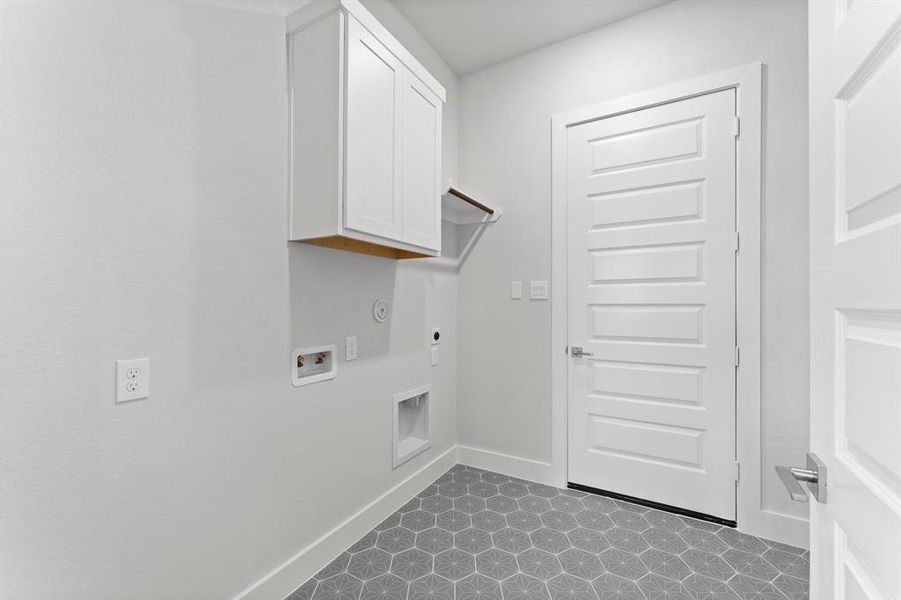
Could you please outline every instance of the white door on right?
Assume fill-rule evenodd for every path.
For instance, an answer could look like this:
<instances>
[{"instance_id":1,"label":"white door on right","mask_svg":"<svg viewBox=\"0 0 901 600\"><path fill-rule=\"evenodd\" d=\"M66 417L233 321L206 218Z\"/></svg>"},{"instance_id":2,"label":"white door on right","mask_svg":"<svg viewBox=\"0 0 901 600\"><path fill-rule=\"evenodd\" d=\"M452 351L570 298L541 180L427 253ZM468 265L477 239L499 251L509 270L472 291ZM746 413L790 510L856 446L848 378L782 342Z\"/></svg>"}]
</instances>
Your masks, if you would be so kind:
<instances>
[{"instance_id":1,"label":"white door on right","mask_svg":"<svg viewBox=\"0 0 901 600\"><path fill-rule=\"evenodd\" d=\"M570 359L568 482L735 521L735 453L735 92L734 88L569 127L567 135L568 343L591 355Z\"/></svg>"},{"instance_id":2,"label":"white door on right","mask_svg":"<svg viewBox=\"0 0 901 600\"><path fill-rule=\"evenodd\" d=\"M827 467L827 496L825 504L811 499L811 598L818 600L901 600L901 2L864 0L819 1L809 2L811 401L811 445Z\"/></svg>"}]
</instances>

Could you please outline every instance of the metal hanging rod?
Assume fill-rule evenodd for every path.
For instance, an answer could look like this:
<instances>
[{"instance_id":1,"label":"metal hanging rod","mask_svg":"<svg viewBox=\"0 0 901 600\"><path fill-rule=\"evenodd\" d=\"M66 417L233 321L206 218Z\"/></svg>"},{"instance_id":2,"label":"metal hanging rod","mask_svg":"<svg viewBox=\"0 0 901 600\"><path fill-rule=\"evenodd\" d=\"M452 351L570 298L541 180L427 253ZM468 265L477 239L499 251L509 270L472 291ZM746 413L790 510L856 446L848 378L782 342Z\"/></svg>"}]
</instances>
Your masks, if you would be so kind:
<instances>
[{"instance_id":1,"label":"metal hanging rod","mask_svg":"<svg viewBox=\"0 0 901 600\"><path fill-rule=\"evenodd\" d=\"M476 208L485 212L489 215L495 215L495 210L462 192L453 187L449 187L448 193L451 194Z\"/></svg>"}]
</instances>

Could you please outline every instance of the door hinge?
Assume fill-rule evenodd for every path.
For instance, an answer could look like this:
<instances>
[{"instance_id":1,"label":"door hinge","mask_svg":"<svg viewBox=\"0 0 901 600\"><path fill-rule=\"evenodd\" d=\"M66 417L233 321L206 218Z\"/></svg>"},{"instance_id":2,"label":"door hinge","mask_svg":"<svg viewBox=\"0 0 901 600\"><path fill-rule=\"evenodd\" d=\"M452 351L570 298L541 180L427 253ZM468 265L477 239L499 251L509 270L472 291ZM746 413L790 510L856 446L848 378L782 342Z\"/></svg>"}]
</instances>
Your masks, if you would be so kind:
<instances>
[{"instance_id":1,"label":"door hinge","mask_svg":"<svg viewBox=\"0 0 901 600\"><path fill-rule=\"evenodd\" d=\"M737 345L735 348L734 361L735 367L739 366L740 360L740 349Z\"/></svg>"},{"instance_id":2,"label":"door hinge","mask_svg":"<svg viewBox=\"0 0 901 600\"><path fill-rule=\"evenodd\" d=\"M734 231L734 233L733 248L734 252L738 252L740 245L740 236L738 231Z\"/></svg>"},{"instance_id":3,"label":"door hinge","mask_svg":"<svg viewBox=\"0 0 901 600\"><path fill-rule=\"evenodd\" d=\"M740 134L740 120L738 116L733 116L731 122L732 128L732 132L735 137L738 137Z\"/></svg>"},{"instance_id":4,"label":"door hinge","mask_svg":"<svg viewBox=\"0 0 901 600\"><path fill-rule=\"evenodd\" d=\"M738 461L734 461L734 478L735 482L740 480L740 462Z\"/></svg>"}]
</instances>

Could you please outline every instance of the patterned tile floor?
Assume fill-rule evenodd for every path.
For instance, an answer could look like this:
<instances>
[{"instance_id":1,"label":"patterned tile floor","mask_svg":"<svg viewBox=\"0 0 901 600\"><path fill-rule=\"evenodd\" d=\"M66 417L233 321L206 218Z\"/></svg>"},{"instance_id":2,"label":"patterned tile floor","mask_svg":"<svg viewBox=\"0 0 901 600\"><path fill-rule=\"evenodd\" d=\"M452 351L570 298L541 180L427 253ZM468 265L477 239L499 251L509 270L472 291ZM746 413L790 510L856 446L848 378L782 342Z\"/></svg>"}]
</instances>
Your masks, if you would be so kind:
<instances>
[{"instance_id":1,"label":"patterned tile floor","mask_svg":"<svg viewBox=\"0 0 901 600\"><path fill-rule=\"evenodd\" d=\"M287 600L753 600L807 600L809 559L807 551L743 534L732 529L578 491L550 487L458 464L437 480L289 596Z\"/></svg>"}]
</instances>

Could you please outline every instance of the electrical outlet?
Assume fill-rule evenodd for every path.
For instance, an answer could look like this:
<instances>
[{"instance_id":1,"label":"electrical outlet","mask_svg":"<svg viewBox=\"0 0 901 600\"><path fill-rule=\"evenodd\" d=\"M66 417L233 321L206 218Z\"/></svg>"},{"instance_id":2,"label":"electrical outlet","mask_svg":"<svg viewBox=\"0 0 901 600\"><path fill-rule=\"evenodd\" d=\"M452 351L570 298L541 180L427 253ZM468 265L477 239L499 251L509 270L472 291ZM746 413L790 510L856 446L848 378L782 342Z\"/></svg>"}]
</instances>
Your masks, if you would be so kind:
<instances>
[{"instance_id":1,"label":"electrical outlet","mask_svg":"<svg viewBox=\"0 0 901 600\"><path fill-rule=\"evenodd\" d=\"M115 403L149 398L149 358L117 360L116 395Z\"/></svg>"},{"instance_id":2,"label":"electrical outlet","mask_svg":"<svg viewBox=\"0 0 901 600\"><path fill-rule=\"evenodd\" d=\"M345 360L348 361L356 360L358 356L358 351L357 336L347 336L345 342Z\"/></svg>"},{"instance_id":3,"label":"electrical outlet","mask_svg":"<svg viewBox=\"0 0 901 600\"><path fill-rule=\"evenodd\" d=\"M430 366L437 366L439 357L439 349L437 345L430 346Z\"/></svg>"},{"instance_id":4,"label":"electrical outlet","mask_svg":"<svg viewBox=\"0 0 901 600\"><path fill-rule=\"evenodd\" d=\"M530 300L548 300L548 281L530 281Z\"/></svg>"}]
</instances>

